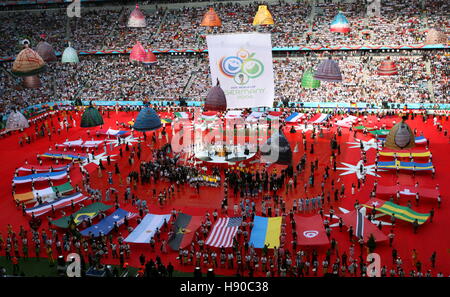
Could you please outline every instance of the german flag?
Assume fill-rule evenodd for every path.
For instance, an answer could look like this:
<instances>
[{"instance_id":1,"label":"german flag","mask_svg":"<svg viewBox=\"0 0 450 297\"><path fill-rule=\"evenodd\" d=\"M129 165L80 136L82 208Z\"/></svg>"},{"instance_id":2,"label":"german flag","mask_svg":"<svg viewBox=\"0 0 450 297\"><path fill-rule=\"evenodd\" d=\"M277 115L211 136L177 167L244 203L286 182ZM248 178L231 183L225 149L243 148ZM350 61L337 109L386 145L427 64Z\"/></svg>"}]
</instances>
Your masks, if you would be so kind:
<instances>
[{"instance_id":1,"label":"german flag","mask_svg":"<svg viewBox=\"0 0 450 297\"><path fill-rule=\"evenodd\" d=\"M201 225L202 217L200 216L193 216L182 213L179 214L175 223L174 224L174 233L169 240L169 245L173 250L177 250L182 249L186 247L191 243L193 238L196 231Z\"/></svg>"}]
</instances>

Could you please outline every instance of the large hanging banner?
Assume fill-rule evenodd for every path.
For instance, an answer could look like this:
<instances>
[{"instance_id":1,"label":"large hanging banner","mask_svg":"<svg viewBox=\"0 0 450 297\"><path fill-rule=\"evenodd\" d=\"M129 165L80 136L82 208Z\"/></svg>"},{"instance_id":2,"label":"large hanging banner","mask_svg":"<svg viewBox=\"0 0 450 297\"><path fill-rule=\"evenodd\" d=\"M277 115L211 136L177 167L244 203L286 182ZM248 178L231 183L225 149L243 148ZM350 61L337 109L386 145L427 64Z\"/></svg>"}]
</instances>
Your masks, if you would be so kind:
<instances>
[{"instance_id":1,"label":"large hanging banner","mask_svg":"<svg viewBox=\"0 0 450 297\"><path fill-rule=\"evenodd\" d=\"M221 87L224 90L227 101L227 108L271 107L273 107L274 95L274 81L271 38L270 34L254 33L243 33L241 34L231 34L209 35L206 38L208 49L212 82L213 87L217 84L218 79Z\"/></svg>"}]
</instances>

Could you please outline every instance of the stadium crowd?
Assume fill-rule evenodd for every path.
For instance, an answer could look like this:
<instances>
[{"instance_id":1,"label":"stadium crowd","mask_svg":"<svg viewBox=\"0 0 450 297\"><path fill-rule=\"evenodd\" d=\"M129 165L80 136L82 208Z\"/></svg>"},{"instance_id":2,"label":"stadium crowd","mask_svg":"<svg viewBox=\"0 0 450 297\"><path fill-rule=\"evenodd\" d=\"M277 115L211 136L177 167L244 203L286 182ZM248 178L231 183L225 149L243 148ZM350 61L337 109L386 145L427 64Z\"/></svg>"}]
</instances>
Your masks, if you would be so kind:
<instances>
[{"instance_id":1,"label":"stadium crowd","mask_svg":"<svg viewBox=\"0 0 450 297\"><path fill-rule=\"evenodd\" d=\"M21 79L12 77L0 72L3 97L0 101L0 105L3 111L7 111L7 104L11 108L15 106L20 108L45 102L71 100L78 98L82 100L162 100L171 101L178 100L182 97L189 100L204 101L211 86L209 71L209 63L207 55L158 55L158 64L153 66L136 65L129 62L128 56L117 55L101 56L80 56L80 64L51 63L46 73L40 74L42 87L35 89L21 88ZM402 103L416 102L424 103L428 102L449 103L448 74L448 58L441 53L419 55L412 53L408 55L395 53L388 56L396 63L399 74L394 76L378 76L377 68L388 54L378 55L373 54L337 56L333 57L338 62L342 72L343 83L322 82L320 87L315 89L301 88L301 80L304 72L309 69L315 69L323 57L315 54L299 57L274 58L275 88L275 101L280 102L286 99L291 102L363 102L380 104L384 101Z\"/></svg>"},{"instance_id":2,"label":"stadium crowd","mask_svg":"<svg viewBox=\"0 0 450 297\"><path fill-rule=\"evenodd\" d=\"M212 29L199 26L207 7L191 7L187 5L180 8L165 9L161 6L146 10L142 6L148 26L144 28L127 28L127 20L131 7L102 8L85 8L81 18L68 18L63 9L43 11L26 11L4 12L2 16L5 26L0 27L0 56L15 56L20 48L19 42L25 38L30 39L35 46L40 39L41 34L45 34L47 39L58 51L62 51L70 40L77 50L128 49L137 41L148 42L153 49L188 48L202 48L206 46L204 37L208 32L223 33L246 32L272 32L272 43L274 47L304 46L379 45L407 45L424 43L427 29L434 28L445 30L448 25L447 14L449 4L444 1L426 1L426 7L421 8L421 1L411 1L389 0L381 6L381 17L369 17L365 15L366 10L364 6L357 3L336 4L334 3L320 4L312 12L312 7L307 3L280 2L269 7L276 24L272 26L253 27L252 20L257 9L257 4L225 2L214 5L216 11L222 20L222 27ZM352 31L348 34L330 32L328 27L337 11L341 11L348 17Z\"/></svg>"}]
</instances>

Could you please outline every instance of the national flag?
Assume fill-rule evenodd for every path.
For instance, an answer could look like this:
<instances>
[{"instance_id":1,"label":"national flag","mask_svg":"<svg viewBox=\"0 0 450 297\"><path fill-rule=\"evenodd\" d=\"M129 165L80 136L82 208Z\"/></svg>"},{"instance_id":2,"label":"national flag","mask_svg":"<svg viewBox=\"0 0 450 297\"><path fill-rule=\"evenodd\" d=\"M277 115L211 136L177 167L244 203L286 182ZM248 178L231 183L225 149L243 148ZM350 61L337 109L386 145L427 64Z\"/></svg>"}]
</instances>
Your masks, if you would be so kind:
<instances>
[{"instance_id":1,"label":"national flag","mask_svg":"<svg viewBox=\"0 0 450 297\"><path fill-rule=\"evenodd\" d=\"M295 217L297 236L297 243L304 246L323 245L329 244L329 240L326 234L326 232L320 215L316 215L309 217L305 217L296 215Z\"/></svg>"},{"instance_id":2,"label":"national flag","mask_svg":"<svg viewBox=\"0 0 450 297\"><path fill-rule=\"evenodd\" d=\"M231 218L225 217L227 218L220 218L215 224L205 243L210 246L217 247L225 247L223 248L231 247L233 243L233 239L236 234L238 229L242 222L242 217L235 217Z\"/></svg>"},{"instance_id":3,"label":"national flag","mask_svg":"<svg viewBox=\"0 0 450 297\"><path fill-rule=\"evenodd\" d=\"M279 120L279 119L282 114L282 112L281 112L271 111L273 112L269 112L269 114L267 116L267 120L273 121L274 120Z\"/></svg>"},{"instance_id":4,"label":"national flag","mask_svg":"<svg viewBox=\"0 0 450 297\"><path fill-rule=\"evenodd\" d=\"M387 186L382 186L378 185L376 191L376 196L392 196L399 192L400 196L405 196L409 197L414 196L418 193L421 199L424 198L433 199L437 199L440 194L438 190L430 188L426 188L410 186L401 185Z\"/></svg>"},{"instance_id":5,"label":"national flag","mask_svg":"<svg viewBox=\"0 0 450 297\"><path fill-rule=\"evenodd\" d=\"M58 144L55 146L72 147L81 147L84 142L83 140L79 139L80 140L68 141L67 141L62 144Z\"/></svg>"},{"instance_id":6,"label":"national flag","mask_svg":"<svg viewBox=\"0 0 450 297\"><path fill-rule=\"evenodd\" d=\"M138 215L135 213L129 212L120 208L113 213L96 224L89 227L85 229L80 232L83 236L92 236L97 237L101 235L106 235L113 230L115 224L118 226L122 225L125 221L125 218L130 219Z\"/></svg>"},{"instance_id":7,"label":"national flag","mask_svg":"<svg viewBox=\"0 0 450 297\"><path fill-rule=\"evenodd\" d=\"M242 111L240 110L229 110L226 115L225 118L228 119L234 119L241 118Z\"/></svg>"},{"instance_id":8,"label":"national flag","mask_svg":"<svg viewBox=\"0 0 450 297\"><path fill-rule=\"evenodd\" d=\"M97 201L96 203L91 204L84 207L78 211L68 216L63 217L57 220L52 221L51 223L56 226L62 228L68 228L72 218L77 226L78 225L88 218L93 218L97 216L101 212L108 210L113 207L110 205L106 205Z\"/></svg>"},{"instance_id":9,"label":"national flag","mask_svg":"<svg viewBox=\"0 0 450 297\"><path fill-rule=\"evenodd\" d=\"M427 139L423 136L417 136L419 137L415 137L415 142L416 144L420 144L427 143Z\"/></svg>"},{"instance_id":10,"label":"national flag","mask_svg":"<svg viewBox=\"0 0 450 297\"><path fill-rule=\"evenodd\" d=\"M394 157L394 156L406 158L412 157L416 158L421 157L429 157L431 154L431 152L427 150L420 149L404 150L400 150L383 149L383 150L378 152L380 156L390 157Z\"/></svg>"},{"instance_id":11,"label":"national flag","mask_svg":"<svg viewBox=\"0 0 450 297\"><path fill-rule=\"evenodd\" d=\"M76 154L72 154L67 152L51 151L52 152L47 152L43 154L38 154L38 157L43 158L61 159L68 160L73 160L82 161L86 159L87 159L87 154L82 153Z\"/></svg>"},{"instance_id":12,"label":"national flag","mask_svg":"<svg viewBox=\"0 0 450 297\"><path fill-rule=\"evenodd\" d=\"M213 121L217 120L217 112L203 112L201 118L202 116L202 120L207 121Z\"/></svg>"},{"instance_id":13,"label":"national flag","mask_svg":"<svg viewBox=\"0 0 450 297\"><path fill-rule=\"evenodd\" d=\"M357 126L352 128L358 130L362 130L366 129L367 131L374 130L376 129L373 127Z\"/></svg>"},{"instance_id":14,"label":"national flag","mask_svg":"<svg viewBox=\"0 0 450 297\"><path fill-rule=\"evenodd\" d=\"M184 249L186 247L190 245L197 229L201 226L202 220L202 216L193 216L182 213L177 216L176 221L174 225L173 236L169 240L169 246L174 250Z\"/></svg>"},{"instance_id":15,"label":"national flag","mask_svg":"<svg viewBox=\"0 0 450 297\"><path fill-rule=\"evenodd\" d=\"M303 113L299 113L295 112L290 115L290 116L285 119L285 122L290 123L296 123L300 121L300 120L304 118L304 114Z\"/></svg>"},{"instance_id":16,"label":"national flag","mask_svg":"<svg viewBox=\"0 0 450 297\"><path fill-rule=\"evenodd\" d=\"M385 162L383 161L379 161L376 166L380 169L397 169L397 166L399 169L406 170L411 170L421 171L432 170L434 167L432 163L431 162L425 163L408 162L396 161L389 161Z\"/></svg>"},{"instance_id":17,"label":"national flag","mask_svg":"<svg viewBox=\"0 0 450 297\"><path fill-rule=\"evenodd\" d=\"M65 196L55 200L51 202L45 203L42 204L34 207L29 208L25 210L28 215L33 215L36 217L51 211L53 206L54 210L57 210L63 208L72 204L76 204L84 200L88 199L89 198L81 193L76 193L74 194L69 196Z\"/></svg>"},{"instance_id":18,"label":"national flag","mask_svg":"<svg viewBox=\"0 0 450 297\"><path fill-rule=\"evenodd\" d=\"M106 141L101 140L97 141L92 140L90 141L85 141L82 146L84 148L90 148L95 147L95 148L104 143Z\"/></svg>"},{"instance_id":19,"label":"national flag","mask_svg":"<svg viewBox=\"0 0 450 297\"><path fill-rule=\"evenodd\" d=\"M374 237L376 242L378 242L388 240L388 238L382 231L378 229L376 225L375 225L365 217L360 217L360 219L365 222L363 223L364 227L362 231L363 233L363 237L365 242L367 242L372 233ZM353 227L353 231L357 229L357 210L353 210L352 212L340 214L338 215L341 219L342 217L343 222L348 228Z\"/></svg>"},{"instance_id":20,"label":"national flag","mask_svg":"<svg viewBox=\"0 0 450 297\"><path fill-rule=\"evenodd\" d=\"M359 238L364 237L364 229L366 213L366 209L364 206L357 211L356 220L356 225L355 236Z\"/></svg>"},{"instance_id":21,"label":"national flag","mask_svg":"<svg viewBox=\"0 0 450 297\"><path fill-rule=\"evenodd\" d=\"M164 223L164 219L168 223L170 219L171 215L169 214L160 215L152 214L147 214L143 219L139 225L132 231L124 241L134 243L149 243L152 237L154 236L156 229L160 229Z\"/></svg>"},{"instance_id":22,"label":"national flag","mask_svg":"<svg viewBox=\"0 0 450 297\"><path fill-rule=\"evenodd\" d=\"M423 136L417 136L419 137L415 137L415 142L416 146L418 144L425 144L427 143L427 139ZM384 142L385 140L386 139L382 138L378 140L381 142Z\"/></svg>"},{"instance_id":23,"label":"national flag","mask_svg":"<svg viewBox=\"0 0 450 297\"><path fill-rule=\"evenodd\" d=\"M75 147L88 148L97 147L106 141L102 140L98 140L96 141L94 140L88 141L84 141L80 139L79 140L71 141L67 141L62 144L58 144L55 146L60 147L69 147L67 148Z\"/></svg>"},{"instance_id":24,"label":"national flag","mask_svg":"<svg viewBox=\"0 0 450 297\"><path fill-rule=\"evenodd\" d=\"M35 182L53 180L58 180L67 177L68 173L63 171L57 171L55 172L39 173L23 176L14 177L13 179L13 183L16 184L21 184Z\"/></svg>"},{"instance_id":25,"label":"national flag","mask_svg":"<svg viewBox=\"0 0 450 297\"><path fill-rule=\"evenodd\" d=\"M189 118L189 114L186 112L176 112L174 113L175 117L182 119L187 119Z\"/></svg>"},{"instance_id":26,"label":"national flag","mask_svg":"<svg viewBox=\"0 0 450 297\"><path fill-rule=\"evenodd\" d=\"M379 137L383 137L389 134L390 130L384 129L377 129L379 130L375 130L369 131L369 132L374 135L378 135Z\"/></svg>"},{"instance_id":27,"label":"national flag","mask_svg":"<svg viewBox=\"0 0 450 297\"><path fill-rule=\"evenodd\" d=\"M250 122L254 122L258 121L263 114L263 112L253 111L246 119L246 121Z\"/></svg>"},{"instance_id":28,"label":"national flag","mask_svg":"<svg viewBox=\"0 0 450 297\"><path fill-rule=\"evenodd\" d=\"M329 114L317 113L309 120L309 122L315 124L319 124L325 122L330 116Z\"/></svg>"},{"instance_id":29,"label":"national flag","mask_svg":"<svg viewBox=\"0 0 450 297\"><path fill-rule=\"evenodd\" d=\"M364 204L364 205L371 209L375 208L375 210L379 211L388 215L394 214L397 219L403 220L412 223L417 219L419 225L426 222L430 215L429 213L419 213L405 206L401 206L391 202L387 201L380 200L380 199L373 198Z\"/></svg>"},{"instance_id":30,"label":"national flag","mask_svg":"<svg viewBox=\"0 0 450 297\"><path fill-rule=\"evenodd\" d=\"M335 125L348 128L350 127L356 122L358 118L354 116L350 115L350 116L343 118L345 119L339 120L335 123L337 124Z\"/></svg>"},{"instance_id":31,"label":"national flag","mask_svg":"<svg viewBox=\"0 0 450 297\"><path fill-rule=\"evenodd\" d=\"M39 195L43 200L48 199L50 199L56 197L56 192L59 192L61 194L67 193L73 190L73 188L69 182L66 183L58 186L43 188L45 189L35 190L30 192L18 194L14 194L14 200L18 200L19 202L23 202L28 203L35 199Z\"/></svg>"},{"instance_id":32,"label":"national flag","mask_svg":"<svg viewBox=\"0 0 450 297\"><path fill-rule=\"evenodd\" d=\"M102 129L104 130L98 130L98 133L103 135L118 136L122 136L130 132L131 131L120 130L116 130L109 128L108 130Z\"/></svg>"},{"instance_id":33,"label":"national flag","mask_svg":"<svg viewBox=\"0 0 450 297\"><path fill-rule=\"evenodd\" d=\"M254 224L250 238L249 244L256 248L264 248L265 245L268 245L268 248L280 247L280 239L281 229L282 217L274 217L266 218L268 217L254 216Z\"/></svg>"},{"instance_id":34,"label":"national flag","mask_svg":"<svg viewBox=\"0 0 450 297\"><path fill-rule=\"evenodd\" d=\"M53 167L55 166L39 165L32 165L26 164L28 165L24 165L19 168L18 167L18 171L31 172L34 170L36 172L49 172L54 171L52 172L59 171L68 171L70 168L71 167L69 163L69 165L64 165Z\"/></svg>"}]
</instances>

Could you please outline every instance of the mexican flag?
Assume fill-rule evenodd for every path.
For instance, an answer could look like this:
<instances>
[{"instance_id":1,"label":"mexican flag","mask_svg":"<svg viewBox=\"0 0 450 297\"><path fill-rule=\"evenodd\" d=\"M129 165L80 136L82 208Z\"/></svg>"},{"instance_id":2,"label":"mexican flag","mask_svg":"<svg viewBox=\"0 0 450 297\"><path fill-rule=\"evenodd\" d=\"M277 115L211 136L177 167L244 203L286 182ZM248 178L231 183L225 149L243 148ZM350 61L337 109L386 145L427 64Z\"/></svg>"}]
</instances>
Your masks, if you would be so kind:
<instances>
[{"instance_id":1,"label":"mexican flag","mask_svg":"<svg viewBox=\"0 0 450 297\"><path fill-rule=\"evenodd\" d=\"M176 112L174 113L175 117L182 119L187 119L189 118L189 114L186 112Z\"/></svg>"}]
</instances>

